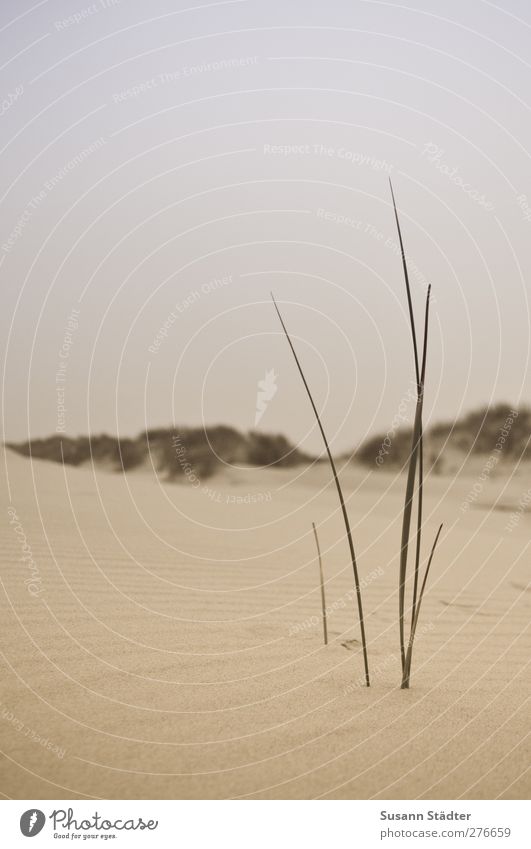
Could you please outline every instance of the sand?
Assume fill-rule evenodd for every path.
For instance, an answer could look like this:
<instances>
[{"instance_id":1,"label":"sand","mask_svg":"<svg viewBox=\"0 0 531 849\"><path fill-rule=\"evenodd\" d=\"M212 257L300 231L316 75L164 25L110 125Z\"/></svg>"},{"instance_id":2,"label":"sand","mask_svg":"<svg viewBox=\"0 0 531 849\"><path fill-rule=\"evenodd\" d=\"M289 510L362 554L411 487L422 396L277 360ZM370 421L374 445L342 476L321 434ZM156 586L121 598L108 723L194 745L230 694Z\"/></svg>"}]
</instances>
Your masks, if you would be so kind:
<instances>
[{"instance_id":1,"label":"sand","mask_svg":"<svg viewBox=\"0 0 531 849\"><path fill-rule=\"evenodd\" d=\"M421 616L410 691L401 691L397 617L397 557L405 477L352 467L342 473L362 578L372 677L371 690L364 688L352 573L341 520L326 464L306 470L227 470L197 487L160 481L147 469L122 475L86 467L77 469L26 459L8 451L1 458L2 689L0 711L1 791L6 798L409 798L413 799L524 798L529 794L529 709L529 547L531 515L520 512L508 531L511 512L530 485L529 469L493 473L468 511L459 509L477 480L474 469L453 477L430 477L426 497L427 548L441 520L445 524ZM330 644L323 647L319 584L311 521L318 524L326 578Z\"/></svg>"}]
</instances>

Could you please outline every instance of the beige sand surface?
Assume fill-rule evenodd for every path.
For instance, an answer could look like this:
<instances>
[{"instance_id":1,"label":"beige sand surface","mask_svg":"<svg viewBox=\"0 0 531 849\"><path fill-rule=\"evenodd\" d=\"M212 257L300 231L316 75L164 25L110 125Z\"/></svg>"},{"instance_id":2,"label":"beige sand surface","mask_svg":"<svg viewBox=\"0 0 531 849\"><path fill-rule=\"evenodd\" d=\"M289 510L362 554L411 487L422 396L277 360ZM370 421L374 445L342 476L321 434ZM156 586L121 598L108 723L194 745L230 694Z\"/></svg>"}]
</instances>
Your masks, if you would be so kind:
<instances>
[{"instance_id":1,"label":"beige sand surface","mask_svg":"<svg viewBox=\"0 0 531 849\"><path fill-rule=\"evenodd\" d=\"M335 495L325 464L306 470L230 470L194 488L163 483L145 470L125 475L30 461L7 451L2 457L1 734L1 793L10 798L520 798L528 795L529 668L529 548L531 514L521 516L512 531L505 530L512 508L531 483L524 467L510 481L499 475L484 484L476 505L463 514L459 506L476 481L472 471L457 478L431 477L427 489L428 546L440 520L446 522L420 622L411 691L400 691L397 616L397 558L404 478L352 468L343 473L362 577L373 684L369 691L364 687L357 629L351 566ZM312 521L318 522L327 583L331 645L323 647ZM21 561L23 543L33 559L36 596L29 593L30 564Z\"/></svg>"}]
</instances>

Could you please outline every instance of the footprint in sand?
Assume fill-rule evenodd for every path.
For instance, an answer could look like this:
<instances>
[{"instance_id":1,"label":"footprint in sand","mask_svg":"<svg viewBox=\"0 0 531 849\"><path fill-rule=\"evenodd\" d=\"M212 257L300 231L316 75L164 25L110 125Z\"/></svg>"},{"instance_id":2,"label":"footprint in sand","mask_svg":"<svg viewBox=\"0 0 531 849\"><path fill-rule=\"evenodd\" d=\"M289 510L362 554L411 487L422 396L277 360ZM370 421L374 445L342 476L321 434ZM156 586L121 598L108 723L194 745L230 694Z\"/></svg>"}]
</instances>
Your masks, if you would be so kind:
<instances>
[{"instance_id":1,"label":"footprint in sand","mask_svg":"<svg viewBox=\"0 0 531 849\"><path fill-rule=\"evenodd\" d=\"M521 583L513 581L511 581L511 585L517 589L524 592L531 592L531 583L526 585L526 584Z\"/></svg>"},{"instance_id":2,"label":"footprint in sand","mask_svg":"<svg viewBox=\"0 0 531 849\"><path fill-rule=\"evenodd\" d=\"M456 607L464 609L476 609L478 605L472 604L463 603L455 602L449 602L441 599L440 603L445 606L452 607Z\"/></svg>"},{"instance_id":3,"label":"footprint in sand","mask_svg":"<svg viewBox=\"0 0 531 849\"><path fill-rule=\"evenodd\" d=\"M341 642L341 646L345 647L348 650L352 651L357 650L360 645L359 641L355 639L351 639Z\"/></svg>"},{"instance_id":4,"label":"footprint in sand","mask_svg":"<svg viewBox=\"0 0 531 849\"><path fill-rule=\"evenodd\" d=\"M459 608L465 610L473 610L475 616L482 616L487 617L500 615L493 612L488 612L483 610L479 610L479 605L471 603L469 604L461 602L450 602L443 600L440 601L441 604L450 608Z\"/></svg>"}]
</instances>

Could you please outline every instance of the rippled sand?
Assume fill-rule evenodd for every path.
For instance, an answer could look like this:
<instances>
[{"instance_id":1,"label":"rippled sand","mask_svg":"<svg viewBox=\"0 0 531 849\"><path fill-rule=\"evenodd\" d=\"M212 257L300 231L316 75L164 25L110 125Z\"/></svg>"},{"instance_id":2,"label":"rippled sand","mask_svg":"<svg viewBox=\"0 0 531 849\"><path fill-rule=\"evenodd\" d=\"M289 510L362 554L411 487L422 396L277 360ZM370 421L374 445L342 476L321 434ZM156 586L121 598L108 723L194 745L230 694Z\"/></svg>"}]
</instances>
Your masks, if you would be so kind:
<instances>
[{"instance_id":1,"label":"rippled sand","mask_svg":"<svg viewBox=\"0 0 531 849\"><path fill-rule=\"evenodd\" d=\"M459 508L476 479L471 471L457 480L434 476L426 486L427 548L440 521L445 523L421 617L410 691L400 691L397 613L397 556L405 478L353 469L343 472L362 579L373 686L365 690L350 562L335 494L325 464L306 471L232 470L193 487L163 483L146 471L122 475L34 462L8 452L2 458L2 681L1 706L2 794L12 798L523 798L529 794L526 700L529 696L529 547L531 515L520 515L510 531L506 524L530 480L523 468L511 481L499 476L485 485L476 505L464 512ZM323 645L312 520L318 524L327 584L330 646Z\"/></svg>"}]
</instances>

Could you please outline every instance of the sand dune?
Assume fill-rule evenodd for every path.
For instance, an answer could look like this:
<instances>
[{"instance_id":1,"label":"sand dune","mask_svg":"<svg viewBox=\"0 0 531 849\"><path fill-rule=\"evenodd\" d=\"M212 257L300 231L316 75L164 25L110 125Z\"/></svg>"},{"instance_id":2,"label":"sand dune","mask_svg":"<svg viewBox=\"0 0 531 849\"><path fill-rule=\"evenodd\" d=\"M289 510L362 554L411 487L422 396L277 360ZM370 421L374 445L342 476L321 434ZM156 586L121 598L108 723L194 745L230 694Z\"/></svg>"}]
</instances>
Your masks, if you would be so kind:
<instances>
[{"instance_id":1,"label":"sand dune","mask_svg":"<svg viewBox=\"0 0 531 849\"><path fill-rule=\"evenodd\" d=\"M530 483L524 467L510 479L494 475L468 509L460 509L476 480L473 474L430 478L426 500L427 538L445 523L419 626L411 691L400 691L397 615L397 561L404 478L352 467L342 473L363 581L373 687L365 689L350 565L335 493L325 464L303 469L227 471L194 487L163 483L144 471L120 475L29 460L8 451L2 457L2 686L0 726L4 796L23 798L525 798L526 787L529 680L529 515L517 505ZM318 523L324 559L331 645L323 647L312 521Z\"/></svg>"}]
</instances>

